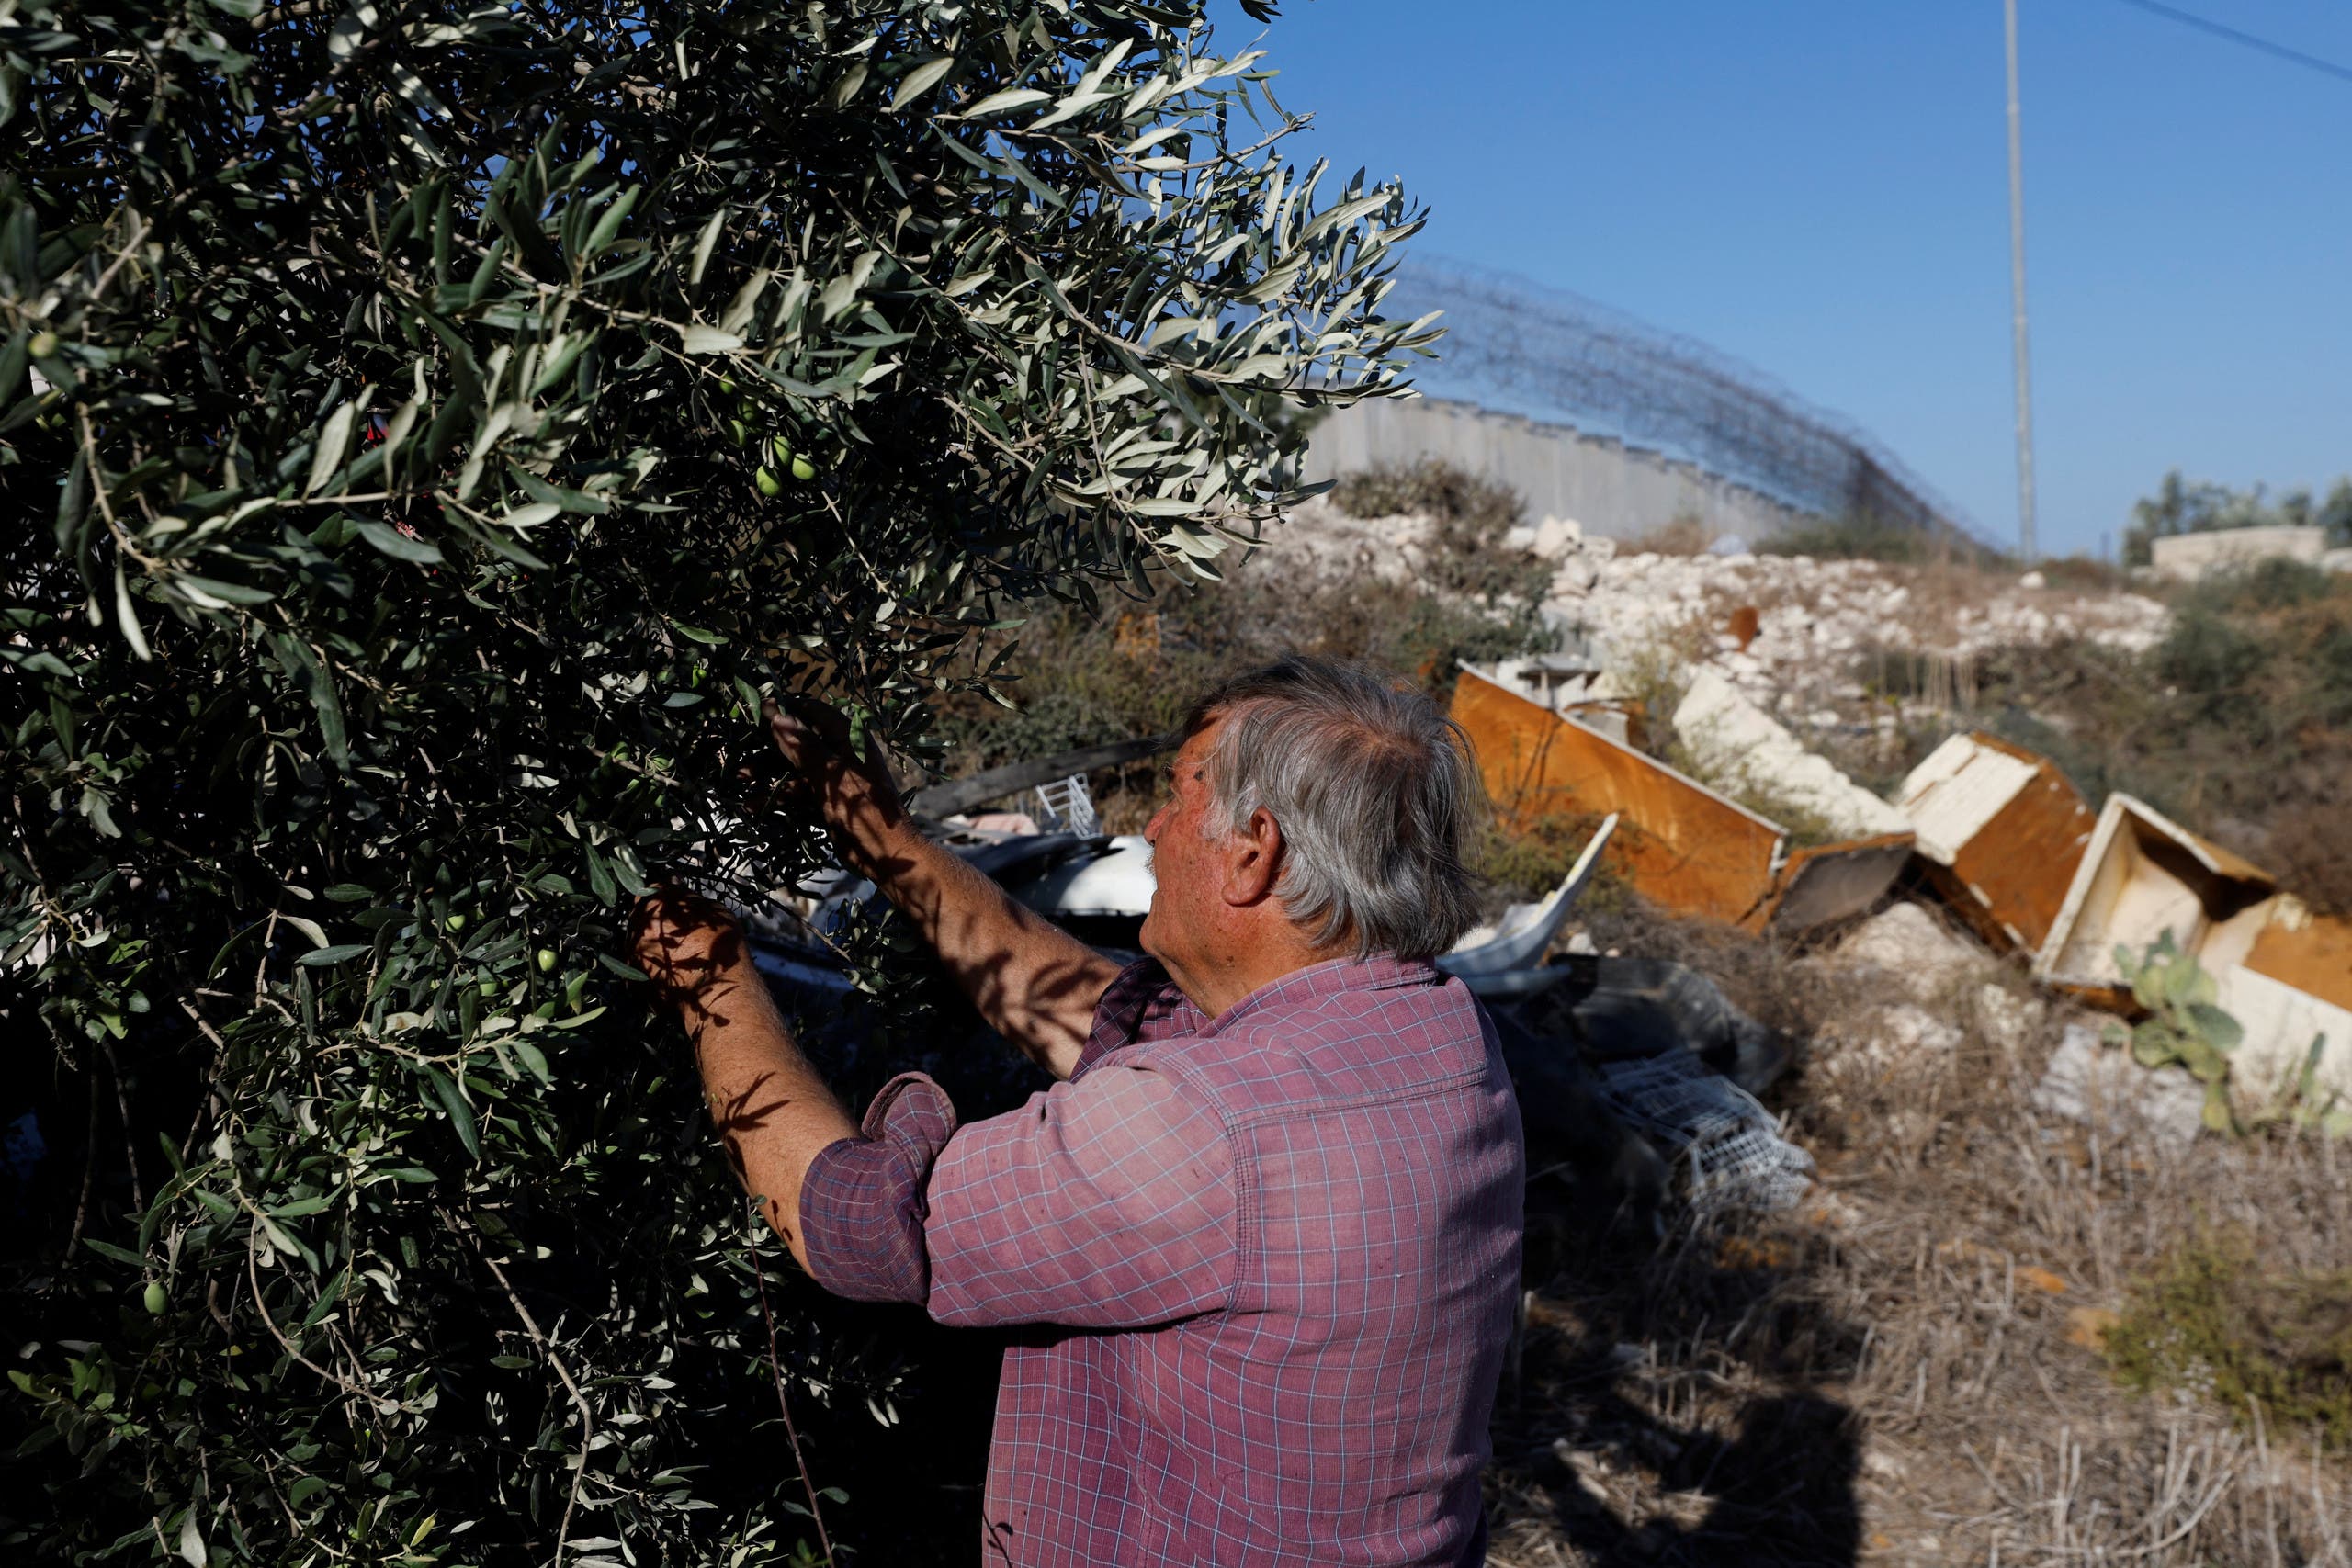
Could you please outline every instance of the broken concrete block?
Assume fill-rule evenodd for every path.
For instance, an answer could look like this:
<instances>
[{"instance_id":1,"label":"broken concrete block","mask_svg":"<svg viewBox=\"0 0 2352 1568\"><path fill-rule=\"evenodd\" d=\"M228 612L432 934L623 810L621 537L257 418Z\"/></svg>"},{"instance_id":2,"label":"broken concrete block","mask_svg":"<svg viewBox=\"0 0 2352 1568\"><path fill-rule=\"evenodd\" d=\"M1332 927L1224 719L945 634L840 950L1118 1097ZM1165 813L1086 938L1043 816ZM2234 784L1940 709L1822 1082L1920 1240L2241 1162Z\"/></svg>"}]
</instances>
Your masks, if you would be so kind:
<instances>
[{"instance_id":1,"label":"broken concrete block","mask_svg":"<svg viewBox=\"0 0 2352 1568\"><path fill-rule=\"evenodd\" d=\"M1910 821L1901 811L1847 777L1829 761L1806 749L1797 739L1713 669L1699 669L1674 716L1675 729L1703 772L1817 819L1839 838L1858 838L1910 830ZM1726 662L1753 667L1754 660L1747 655L1733 655Z\"/></svg>"},{"instance_id":2,"label":"broken concrete block","mask_svg":"<svg viewBox=\"0 0 2352 1568\"><path fill-rule=\"evenodd\" d=\"M1533 527L1531 547L1533 553L1544 559L1555 560L1578 550L1583 542L1583 531L1579 523L1573 519L1546 516Z\"/></svg>"},{"instance_id":3,"label":"broken concrete block","mask_svg":"<svg viewBox=\"0 0 2352 1568\"><path fill-rule=\"evenodd\" d=\"M1964 922L1996 952L2037 951L2056 918L2095 824L2094 817L2063 773L2047 759L1982 731L1951 736L1912 772L1897 793L1897 805L1917 834L1917 852L1933 885Z\"/></svg>"},{"instance_id":4,"label":"broken concrete block","mask_svg":"<svg viewBox=\"0 0 2352 1568\"><path fill-rule=\"evenodd\" d=\"M1559 564L1548 591L1549 597L1562 599L1579 598L1590 592L1599 580L1599 567L1589 559L1571 558Z\"/></svg>"},{"instance_id":5,"label":"broken concrete block","mask_svg":"<svg viewBox=\"0 0 2352 1568\"><path fill-rule=\"evenodd\" d=\"M2126 1048L2105 1046L2097 1029L2079 1023L2069 1025L2031 1097L2033 1105L2043 1113L2099 1127L2136 1124L2170 1147L2187 1146L2201 1129L2204 1088L2183 1068L2149 1069L2137 1065Z\"/></svg>"},{"instance_id":6,"label":"broken concrete block","mask_svg":"<svg viewBox=\"0 0 2352 1568\"><path fill-rule=\"evenodd\" d=\"M1927 909L1915 903L1898 902L1863 922L1837 948L1837 956L1845 963L1867 965L1883 972L1920 1000L1949 998L1957 980L1986 964L1983 953L1940 922Z\"/></svg>"},{"instance_id":7,"label":"broken concrete block","mask_svg":"<svg viewBox=\"0 0 2352 1568\"><path fill-rule=\"evenodd\" d=\"M1915 1003L1902 1003L1882 1010L1872 1016L1868 1026L1882 1055L1899 1060L1928 1053L1947 1054L1956 1050L1963 1040L1962 1031Z\"/></svg>"}]
</instances>

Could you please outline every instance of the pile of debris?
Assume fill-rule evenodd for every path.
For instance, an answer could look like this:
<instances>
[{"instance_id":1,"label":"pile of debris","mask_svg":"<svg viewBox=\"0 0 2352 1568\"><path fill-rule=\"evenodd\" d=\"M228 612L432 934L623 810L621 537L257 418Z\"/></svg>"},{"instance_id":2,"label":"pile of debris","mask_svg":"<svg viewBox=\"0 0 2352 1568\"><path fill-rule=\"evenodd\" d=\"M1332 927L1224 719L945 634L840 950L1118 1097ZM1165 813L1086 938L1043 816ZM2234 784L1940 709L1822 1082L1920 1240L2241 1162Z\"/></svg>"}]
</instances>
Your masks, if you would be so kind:
<instances>
[{"instance_id":1,"label":"pile of debris","mask_svg":"<svg viewBox=\"0 0 2352 1568\"><path fill-rule=\"evenodd\" d=\"M1802 731L1897 724L1857 671L1868 655L1915 654L1962 698L1982 657L1998 649L2079 642L2136 653L2156 646L2171 627L2170 609L2148 596L2055 585L2038 570L2011 575L1966 569L1941 573L1894 563L1753 554L1730 538L1697 555L1663 554L1630 547L1566 519L1548 518L1507 533L1502 543L1543 561L1553 572L1539 611L1570 657L1588 667L1623 671L1657 649L1669 649L1694 671L1711 671L1752 703ZM1437 543L1430 520L1414 515L1356 519L1321 498L1300 507L1263 547L1305 570L1361 571L1391 581L1425 581Z\"/></svg>"},{"instance_id":2,"label":"pile of debris","mask_svg":"<svg viewBox=\"0 0 2352 1568\"><path fill-rule=\"evenodd\" d=\"M1850 923L1883 901L1898 882L2060 999L2129 1019L2143 1010L2128 987L2128 967L2165 936L2214 978L2218 1004L2244 1031L2231 1067L2231 1094L2254 1114L2307 1069L2311 1092L2352 1103L2352 921L2316 915L2257 866L2200 838L2127 794L2112 795L2097 815L2051 761L1981 731L1951 736L1909 773L1892 804L1856 787L1753 705L1702 674L1676 713L1677 733L1721 778L1769 774L1779 797L1800 800L1832 829L1863 836L1797 847L1788 829L1630 745L1612 723L1595 721L1573 684L1530 679L1525 669L1463 671L1453 713L1476 745L1488 790L1508 819L1615 813L1629 828L1619 864L1635 890L1666 911L1792 937ZM1929 1041L1949 1025L1923 1013L1913 1033Z\"/></svg>"}]
</instances>

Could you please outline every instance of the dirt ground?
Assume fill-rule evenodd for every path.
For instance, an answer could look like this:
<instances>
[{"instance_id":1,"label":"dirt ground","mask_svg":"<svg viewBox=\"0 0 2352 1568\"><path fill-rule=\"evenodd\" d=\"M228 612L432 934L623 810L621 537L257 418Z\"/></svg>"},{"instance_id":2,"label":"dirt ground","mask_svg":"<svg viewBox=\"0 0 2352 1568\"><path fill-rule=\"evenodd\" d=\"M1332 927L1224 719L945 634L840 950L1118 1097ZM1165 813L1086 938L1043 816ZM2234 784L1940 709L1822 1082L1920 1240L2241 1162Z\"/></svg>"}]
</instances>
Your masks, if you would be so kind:
<instances>
[{"instance_id":1,"label":"dirt ground","mask_svg":"<svg viewBox=\"0 0 2352 1568\"><path fill-rule=\"evenodd\" d=\"M1922 1010L1960 1026L1937 1043L1891 1045L1872 1025L1908 996L1900 978L1645 919L1630 932L1623 919L1595 932L1701 962L1744 1007L1815 1042L1773 1102L1821 1168L1815 1192L1795 1213L1769 1221L1679 1227L1657 1245L1594 1241L1532 1193L1527 1325L1498 1422L1488 1492L1497 1568L1619 1564L2245 1564L2252 1568L2352 1563L2352 1460L2319 1452L2312 1438L2189 1395L2128 1392L2102 1356L2102 1334L2133 1283L2202 1226L2244 1236L2266 1269L2324 1271L2352 1264L2352 1149L2310 1136L2166 1143L2118 1114L2090 1126L2042 1113L2030 1100L2065 1018L2053 1010L1991 1006L1984 987L2024 997L1995 970L1951 983Z\"/></svg>"}]
</instances>

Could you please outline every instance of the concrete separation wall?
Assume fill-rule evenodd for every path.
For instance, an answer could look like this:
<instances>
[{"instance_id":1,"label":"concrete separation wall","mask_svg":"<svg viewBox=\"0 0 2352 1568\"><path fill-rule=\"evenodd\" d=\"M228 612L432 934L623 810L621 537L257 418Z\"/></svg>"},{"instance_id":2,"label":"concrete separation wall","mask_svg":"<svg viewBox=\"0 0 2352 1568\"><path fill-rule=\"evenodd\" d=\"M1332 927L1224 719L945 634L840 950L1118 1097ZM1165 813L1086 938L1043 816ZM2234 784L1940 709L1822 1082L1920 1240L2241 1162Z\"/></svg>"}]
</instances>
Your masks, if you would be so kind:
<instances>
[{"instance_id":1,"label":"concrete separation wall","mask_svg":"<svg viewBox=\"0 0 2352 1568\"><path fill-rule=\"evenodd\" d=\"M1617 538L1634 538L1682 518L1692 518L1713 532L1758 541L1789 527L1801 514L1753 490L1703 471L1695 466L1561 425L1493 413L1468 404L1423 398L1372 400L1331 413L1313 432L1303 471L1309 481L1330 479L1374 467L1437 459L1512 489L1524 499L1531 523L1547 516L1576 520L1589 532Z\"/></svg>"}]
</instances>

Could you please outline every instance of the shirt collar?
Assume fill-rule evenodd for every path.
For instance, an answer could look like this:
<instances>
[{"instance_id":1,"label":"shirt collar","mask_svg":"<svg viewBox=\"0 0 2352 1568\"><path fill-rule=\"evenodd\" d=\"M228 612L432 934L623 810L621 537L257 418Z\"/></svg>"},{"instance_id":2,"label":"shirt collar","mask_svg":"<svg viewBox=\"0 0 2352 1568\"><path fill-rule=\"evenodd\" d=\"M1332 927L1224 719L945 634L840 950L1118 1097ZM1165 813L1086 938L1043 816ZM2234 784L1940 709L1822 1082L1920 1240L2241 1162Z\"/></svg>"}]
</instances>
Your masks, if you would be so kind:
<instances>
[{"instance_id":1,"label":"shirt collar","mask_svg":"<svg viewBox=\"0 0 2352 1568\"><path fill-rule=\"evenodd\" d=\"M1204 1032L1214 1036L1248 1016L1272 1008L1295 1007L1349 992L1376 990L1431 983L1440 978L1431 964L1402 960L1390 953L1375 953L1365 959L1344 958L1311 964L1281 976L1249 994L1210 1022Z\"/></svg>"}]
</instances>

